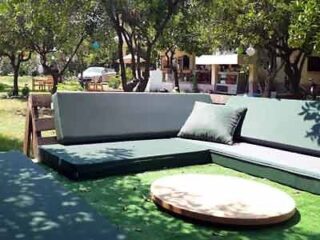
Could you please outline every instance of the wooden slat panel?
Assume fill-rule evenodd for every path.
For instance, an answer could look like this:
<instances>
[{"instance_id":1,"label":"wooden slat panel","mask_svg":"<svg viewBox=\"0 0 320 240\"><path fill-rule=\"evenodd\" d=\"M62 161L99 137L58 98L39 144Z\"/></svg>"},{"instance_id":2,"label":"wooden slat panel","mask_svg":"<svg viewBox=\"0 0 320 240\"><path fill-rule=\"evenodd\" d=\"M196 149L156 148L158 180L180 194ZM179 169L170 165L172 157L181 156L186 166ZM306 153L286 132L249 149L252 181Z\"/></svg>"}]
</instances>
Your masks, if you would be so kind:
<instances>
[{"instance_id":1,"label":"wooden slat panel","mask_svg":"<svg viewBox=\"0 0 320 240\"><path fill-rule=\"evenodd\" d=\"M51 99L51 95L49 94L41 94L36 95L31 95L30 98L31 102L33 107L44 107L51 108L51 104L52 100Z\"/></svg>"},{"instance_id":2,"label":"wooden slat panel","mask_svg":"<svg viewBox=\"0 0 320 240\"><path fill-rule=\"evenodd\" d=\"M57 141L56 137L42 137L44 138L39 138L38 141L38 145L45 145L56 144L57 142Z\"/></svg>"},{"instance_id":3,"label":"wooden slat panel","mask_svg":"<svg viewBox=\"0 0 320 240\"><path fill-rule=\"evenodd\" d=\"M55 129L54 122L54 118L45 118L41 119L36 119L35 122L35 129L37 132L44 131L53 130Z\"/></svg>"}]
</instances>

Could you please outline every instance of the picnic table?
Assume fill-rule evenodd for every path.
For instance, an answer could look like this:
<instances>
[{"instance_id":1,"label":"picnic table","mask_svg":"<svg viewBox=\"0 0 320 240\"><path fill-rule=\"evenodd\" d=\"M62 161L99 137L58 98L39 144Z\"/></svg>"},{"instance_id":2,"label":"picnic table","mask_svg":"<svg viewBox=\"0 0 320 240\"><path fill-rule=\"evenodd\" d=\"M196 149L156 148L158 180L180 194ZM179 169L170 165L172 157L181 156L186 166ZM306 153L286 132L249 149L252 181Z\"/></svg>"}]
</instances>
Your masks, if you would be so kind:
<instances>
[{"instance_id":1,"label":"picnic table","mask_svg":"<svg viewBox=\"0 0 320 240\"><path fill-rule=\"evenodd\" d=\"M45 90L51 91L53 87L53 82L54 84L53 77L51 76L37 76L32 78L32 90L47 91Z\"/></svg>"}]
</instances>

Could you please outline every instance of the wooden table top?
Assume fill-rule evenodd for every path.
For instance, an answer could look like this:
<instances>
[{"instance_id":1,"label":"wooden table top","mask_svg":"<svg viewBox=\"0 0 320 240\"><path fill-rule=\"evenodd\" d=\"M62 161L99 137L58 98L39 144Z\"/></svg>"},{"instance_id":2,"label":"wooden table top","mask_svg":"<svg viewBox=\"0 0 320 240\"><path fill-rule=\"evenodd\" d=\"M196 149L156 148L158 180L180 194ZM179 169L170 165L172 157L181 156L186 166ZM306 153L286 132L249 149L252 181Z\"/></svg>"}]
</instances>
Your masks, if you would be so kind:
<instances>
[{"instance_id":1,"label":"wooden table top","mask_svg":"<svg viewBox=\"0 0 320 240\"><path fill-rule=\"evenodd\" d=\"M287 220L295 214L296 208L295 201L287 194L270 186L253 181L235 177L216 175L188 174L182 174L162 178L154 182L151 187L151 196L155 203L164 208L177 214L188 217L204 221L221 224L242 225L249 225L253 226L274 224L282 222Z\"/></svg>"}]
</instances>

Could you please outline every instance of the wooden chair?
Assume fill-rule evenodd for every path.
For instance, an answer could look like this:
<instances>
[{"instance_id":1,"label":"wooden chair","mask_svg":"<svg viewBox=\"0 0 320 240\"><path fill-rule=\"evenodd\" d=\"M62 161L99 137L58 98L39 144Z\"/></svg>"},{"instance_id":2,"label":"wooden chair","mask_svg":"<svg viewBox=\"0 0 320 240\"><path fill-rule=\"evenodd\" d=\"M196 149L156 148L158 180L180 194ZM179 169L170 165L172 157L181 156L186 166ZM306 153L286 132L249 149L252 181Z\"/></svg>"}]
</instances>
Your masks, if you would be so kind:
<instances>
[{"instance_id":1,"label":"wooden chair","mask_svg":"<svg viewBox=\"0 0 320 240\"><path fill-rule=\"evenodd\" d=\"M45 81L44 84L46 88L47 86L48 91L51 91L53 87L54 83L53 77L50 75L48 76L47 76Z\"/></svg>"},{"instance_id":2,"label":"wooden chair","mask_svg":"<svg viewBox=\"0 0 320 240\"><path fill-rule=\"evenodd\" d=\"M38 158L38 147L42 145L54 144L57 143L55 131L49 136L44 136L42 132L51 131L55 130L54 123L54 119L52 116L53 111L51 108L51 104L52 102L50 94L43 94L39 95L30 95L27 104L26 124L25 129L24 147L23 148L24 154L30 157L32 154L34 158Z\"/></svg>"},{"instance_id":3,"label":"wooden chair","mask_svg":"<svg viewBox=\"0 0 320 240\"><path fill-rule=\"evenodd\" d=\"M37 90L41 91L45 90L45 86L44 81L46 80L42 77L33 77L32 80L32 89L33 91ZM35 88L37 87L38 89Z\"/></svg>"},{"instance_id":4,"label":"wooden chair","mask_svg":"<svg viewBox=\"0 0 320 240\"><path fill-rule=\"evenodd\" d=\"M53 87L54 81L53 82L53 77L50 75L46 76L42 76L34 77L32 79L32 90L47 91L45 90L51 91Z\"/></svg>"},{"instance_id":5,"label":"wooden chair","mask_svg":"<svg viewBox=\"0 0 320 240\"><path fill-rule=\"evenodd\" d=\"M89 82L87 86L87 91L98 92L102 92L104 91L103 86L103 84L102 83L91 81L93 82Z\"/></svg>"}]
</instances>

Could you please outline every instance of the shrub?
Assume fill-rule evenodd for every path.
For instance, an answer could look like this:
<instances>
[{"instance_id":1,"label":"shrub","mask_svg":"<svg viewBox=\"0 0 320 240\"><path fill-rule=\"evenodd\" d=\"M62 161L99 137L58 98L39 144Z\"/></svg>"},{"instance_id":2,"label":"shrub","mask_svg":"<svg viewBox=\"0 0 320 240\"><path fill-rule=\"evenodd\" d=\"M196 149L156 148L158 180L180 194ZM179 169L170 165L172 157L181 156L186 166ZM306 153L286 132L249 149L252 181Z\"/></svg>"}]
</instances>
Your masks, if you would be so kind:
<instances>
[{"instance_id":1,"label":"shrub","mask_svg":"<svg viewBox=\"0 0 320 240\"><path fill-rule=\"evenodd\" d=\"M27 84L25 84L24 88L21 90L22 96L27 97L29 96L30 90Z\"/></svg>"},{"instance_id":2,"label":"shrub","mask_svg":"<svg viewBox=\"0 0 320 240\"><path fill-rule=\"evenodd\" d=\"M118 89L121 83L119 76L115 76L111 78L108 82L108 86L114 89Z\"/></svg>"},{"instance_id":3,"label":"shrub","mask_svg":"<svg viewBox=\"0 0 320 240\"><path fill-rule=\"evenodd\" d=\"M83 89L80 84L79 81L78 81L74 79L69 79L71 80L67 80L62 83L59 83L58 86L58 91L83 91Z\"/></svg>"},{"instance_id":4,"label":"shrub","mask_svg":"<svg viewBox=\"0 0 320 240\"><path fill-rule=\"evenodd\" d=\"M6 85L5 85L1 83L0 84L0 92L4 92L6 88Z\"/></svg>"},{"instance_id":5,"label":"shrub","mask_svg":"<svg viewBox=\"0 0 320 240\"><path fill-rule=\"evenodd\" d=\"M126 76L128 81L130 81L134 80L134 78L133 74L132 69L127 67L126 70Z\"/></svg>"}]
</instances>

